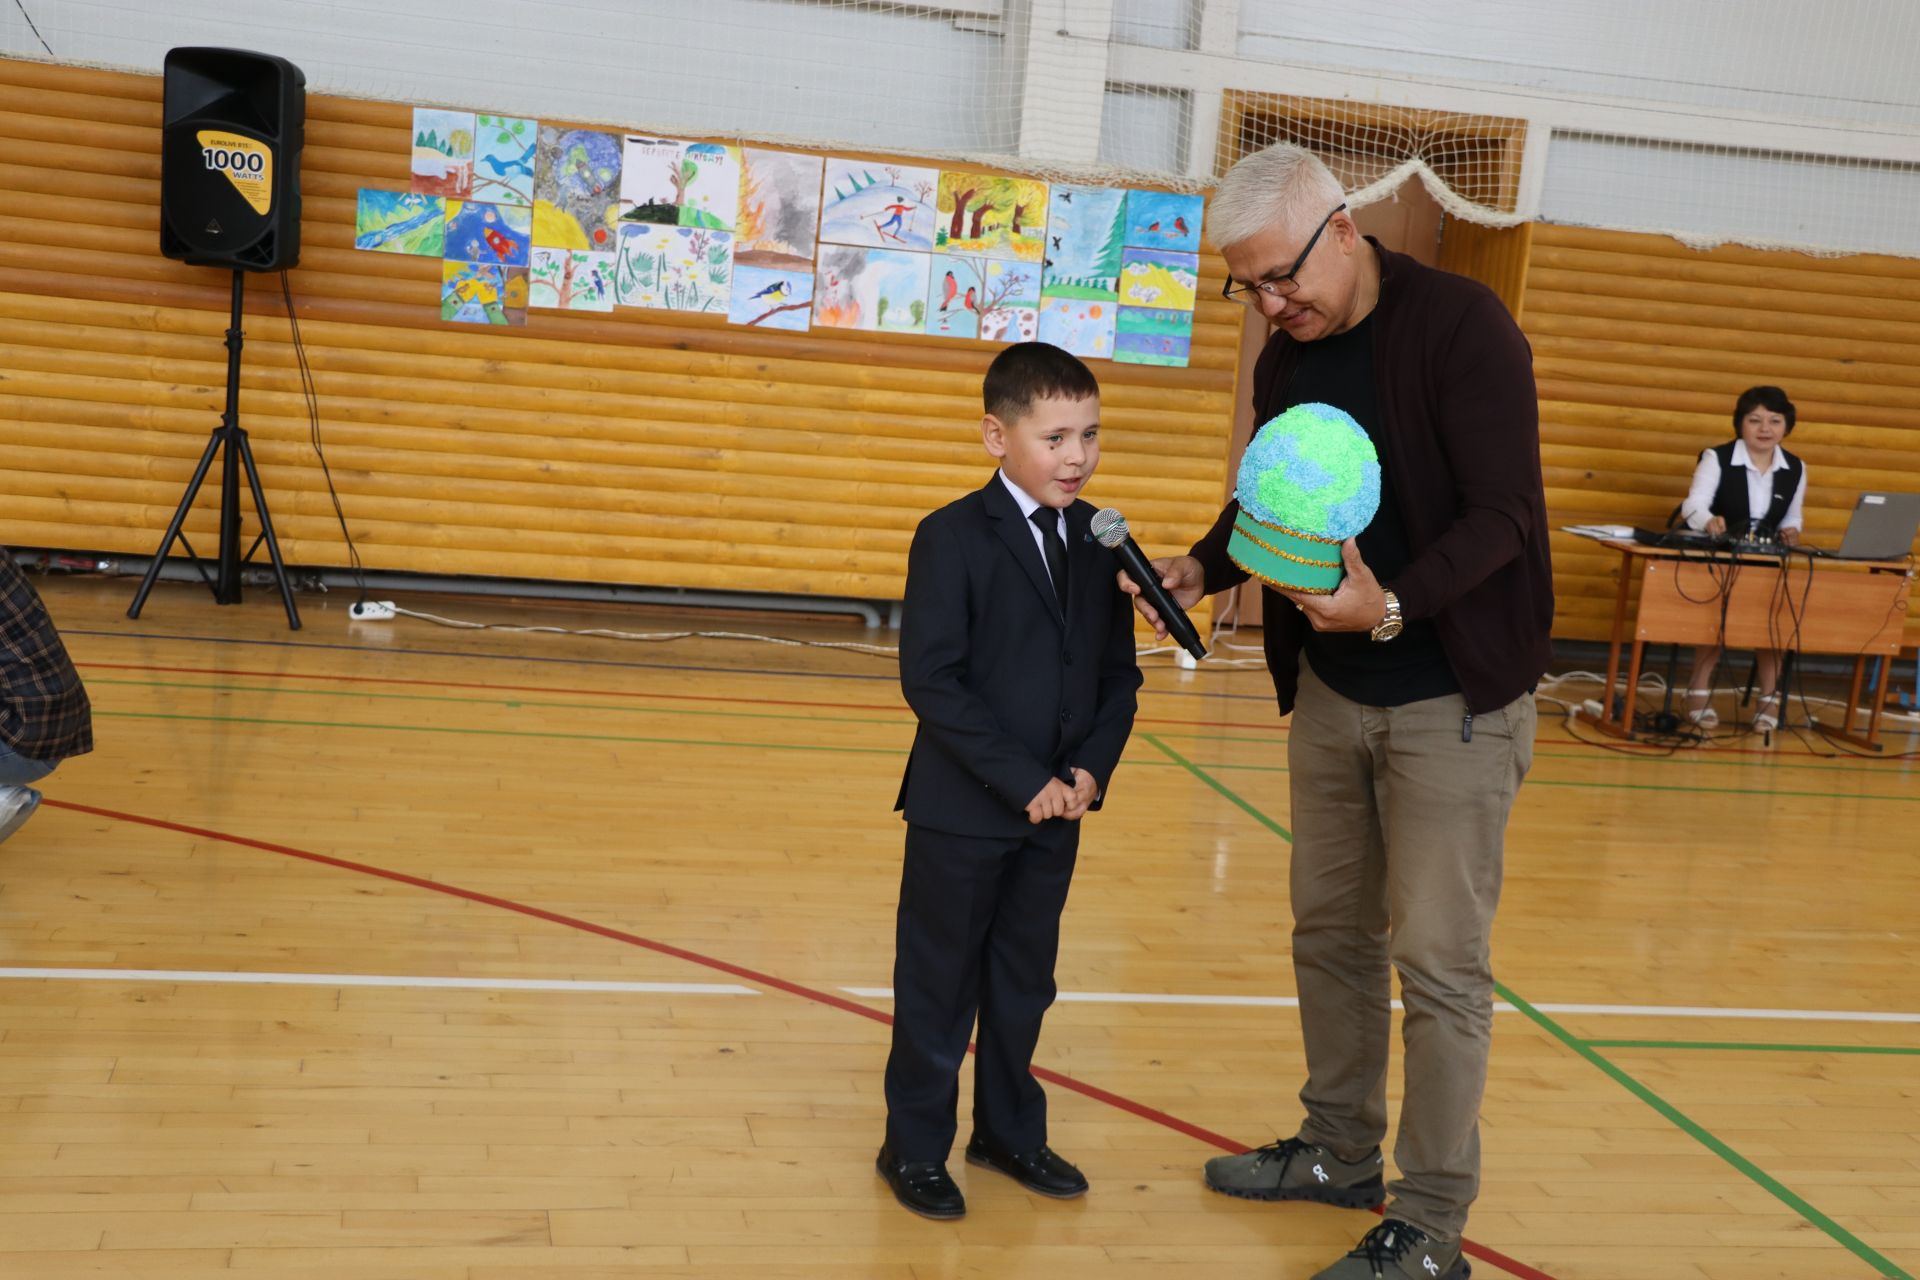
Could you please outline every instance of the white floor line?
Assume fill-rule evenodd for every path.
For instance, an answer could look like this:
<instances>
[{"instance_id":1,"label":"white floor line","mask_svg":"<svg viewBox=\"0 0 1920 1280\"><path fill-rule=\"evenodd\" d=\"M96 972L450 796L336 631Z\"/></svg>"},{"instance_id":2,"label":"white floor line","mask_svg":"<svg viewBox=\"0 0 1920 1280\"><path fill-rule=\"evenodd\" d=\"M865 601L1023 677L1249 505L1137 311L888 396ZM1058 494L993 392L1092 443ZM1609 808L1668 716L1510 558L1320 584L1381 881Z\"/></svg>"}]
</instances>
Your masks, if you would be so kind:
<instances>
[{"instance_id":1,"label":"white floor line","mask_svg":"<svg viewBox=\"0 0 1920 1280\"><path fill-rule=\"evenodd\" d=\"M1787 1021L1818 1021L1896 1024L1920 1024L1920 1013L1900 1012L1809 1010L1726 1007L1561 1003L1535 1002L1532 1007L1543 1013L1569 1015L1747 1019ZM1297 1008L1298 998L1288 997L1146 993L1062 992L1056 998L1061 1003L1266 1007L1275 1008ZM840 987L847 994L869 999L892 999L891 987ZM1494 1010L1499 1013L1514 1013L1520 1010L1505 1001L1495 1001ZM1400 1001L1391 1002L1396 1010L1403 1008Z\"/></svg>"},{"instance_id":2,"label":"white floor line","mask_svg":"<svg viewBox=\"0 0 1920 1280\"><path fill-rule=\"evenodd\" d=\"M539 979L437 977L433 976L68 968L0 967L0 979L287 985L330 987L415 988L700 995L758 995L754 988L736 984ZM1545 1014L1567 1015L1865 1023L1920 1025L1920 1013L1898 1012L1538 1002L1532 1007ZM1297 997L1105 992L1060 992L1059 1003L1204 1006L1215 1007L1297 1008ZM840 991L859 998L890 1000L893 994L890 987L841 986ZM1495 1013L1518 1012L1512 1004L1496 1001Z\"/></svg>"},{"instance_id":3,"label":"white floor line","mask_svg":"<svg viewBox=\"0 0 1920 1280\"><path fill-rule=\"evenodd\" d=\"M335 987L447 988L466 989L708 995L757 995L756 989L734 984L495 978L472 978L301 973L0 967L0 979L289 985Z\"/></svg>"}]
</instances>

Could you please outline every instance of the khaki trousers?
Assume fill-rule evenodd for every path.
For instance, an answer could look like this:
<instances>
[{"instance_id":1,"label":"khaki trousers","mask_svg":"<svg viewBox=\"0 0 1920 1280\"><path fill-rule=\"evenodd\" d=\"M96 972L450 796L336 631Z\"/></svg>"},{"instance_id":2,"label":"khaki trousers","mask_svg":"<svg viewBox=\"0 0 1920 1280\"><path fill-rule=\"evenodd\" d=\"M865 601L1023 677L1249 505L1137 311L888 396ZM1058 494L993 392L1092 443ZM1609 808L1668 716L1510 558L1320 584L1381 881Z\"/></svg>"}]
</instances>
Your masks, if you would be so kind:
<instances>
[{"instance_id":1,"label":"khaki trousers","mask_svg":"<svg viewBox=\"0 0 1920 1280\"><path fill-rule=\"evenodd\" d=\"M1387 1212L1440 1238L1459 1237L1479 1186L1479 1110L1487 1073L1493 997L1489 939L1502 882L1504 832L1510 809L1531 761L1537 715L1532 693L1472 719L1471 741L1462 741L1465 699L1457 694L1390 708L1366 707L1336 694L1316 677L1303 656L1289 743L1293 846L1290 881L1294 917L1293 954L1308 1072L1300 1097L1308 1115L1299 1135L1350 1161L1364 1157L1385 1138L1392 968L1399 973L1404 1006L1404 1091Z\"/></svg>"}]
</instances>

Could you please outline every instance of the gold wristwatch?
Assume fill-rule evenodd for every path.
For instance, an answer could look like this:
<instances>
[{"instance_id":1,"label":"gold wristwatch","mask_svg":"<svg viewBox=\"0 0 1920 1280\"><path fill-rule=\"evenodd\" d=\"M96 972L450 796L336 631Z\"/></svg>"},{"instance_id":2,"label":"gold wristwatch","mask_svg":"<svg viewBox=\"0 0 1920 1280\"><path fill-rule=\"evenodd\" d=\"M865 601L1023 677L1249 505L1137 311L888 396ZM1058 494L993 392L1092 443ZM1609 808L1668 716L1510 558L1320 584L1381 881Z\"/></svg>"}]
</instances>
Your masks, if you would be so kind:
<instances>
[{"instance_id":1,"label":"gold wristwatch","mask_svg":"<svg viewBox=\"0 0 1920 1280\"><path fill-rule=\"evenodd\" d=\"M1404 627L1401 606L1396 594L1390 590L1383 590L1386 612L1382 621L1373 628L1370 634L1373 641L1378 642L1388 641L1400 635Z\"/></svg>"}]
</instances>

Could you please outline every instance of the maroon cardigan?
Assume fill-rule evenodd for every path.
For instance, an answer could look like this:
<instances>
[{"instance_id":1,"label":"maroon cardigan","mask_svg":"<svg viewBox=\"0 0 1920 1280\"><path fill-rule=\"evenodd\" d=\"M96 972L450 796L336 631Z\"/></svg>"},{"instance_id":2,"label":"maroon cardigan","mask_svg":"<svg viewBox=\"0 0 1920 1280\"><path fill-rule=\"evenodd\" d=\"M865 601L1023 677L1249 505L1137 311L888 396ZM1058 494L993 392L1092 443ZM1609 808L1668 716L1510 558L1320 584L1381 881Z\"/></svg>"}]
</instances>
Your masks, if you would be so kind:
<instances>
[{"instance_id":1,"label":"maroon cardigan","mask_svg":"<svg viewBox=\"0 0 1920 1280\"><path fill-rule=\"evenodd\" d=\"M1379 301L1371 316L1379 417L1374 429L1407 532L1413 560L1395 580L1382 584L1397 593L1405 618L1433 618L1442 646L1473 714L1500 708L1534 687L1549 663L1553 594L1539 442L1537 398L1529 344L1497 296L1482 284L1384 249L1369 236L1382 268ZM1296 691L1298 659L1308 623L1286 598L1267 588L1262 592L1265 653L1283 715L1291 711ZM1263 424L1277 412L1301 348L1282 331L1271 337L1255 368L1254 419ZM1226 590L1250 578L1226 554L1238 502L1233 501L1190 553L1203 565L1207 593Z\"/></svg>"}]
</instances>

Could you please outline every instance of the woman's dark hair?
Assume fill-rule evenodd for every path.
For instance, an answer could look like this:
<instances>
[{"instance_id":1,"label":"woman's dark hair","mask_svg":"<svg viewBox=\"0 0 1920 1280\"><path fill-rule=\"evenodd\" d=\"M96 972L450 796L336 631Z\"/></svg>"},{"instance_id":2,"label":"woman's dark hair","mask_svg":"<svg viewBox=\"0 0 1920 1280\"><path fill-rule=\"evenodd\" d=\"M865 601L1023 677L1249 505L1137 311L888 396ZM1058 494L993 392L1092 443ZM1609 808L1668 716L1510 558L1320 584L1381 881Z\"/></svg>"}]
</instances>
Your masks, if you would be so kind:
<instances>
[{"instance_id":1,"label":"woman's dark hair","mask_svg":"<svg viewBox=\"0 0 1920 1280\"><path fill-rule=\"evenodd\" d=\"M1776 386L1763 385L1749 388L1738 397L1733 413L1734 436L1739 437L1741 425L1746 417L1757 408L1764 408L1783 416L1786 426L1786 434L1791 435L1796 419L1796 408L1783 389Z\"/></svg>"}]
</instances>

